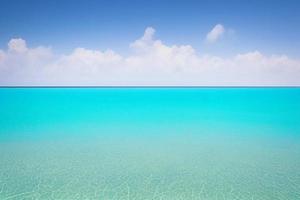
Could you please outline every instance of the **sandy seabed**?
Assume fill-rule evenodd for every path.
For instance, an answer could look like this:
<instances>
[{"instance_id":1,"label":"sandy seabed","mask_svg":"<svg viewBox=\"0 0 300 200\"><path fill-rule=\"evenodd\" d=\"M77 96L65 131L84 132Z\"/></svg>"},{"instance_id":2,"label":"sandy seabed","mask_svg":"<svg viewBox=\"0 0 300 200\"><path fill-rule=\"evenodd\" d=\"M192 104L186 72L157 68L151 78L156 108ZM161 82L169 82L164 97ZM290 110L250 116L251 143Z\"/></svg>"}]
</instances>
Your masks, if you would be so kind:
<instances>
[{"instance_id":1,"label":"sandy seabed","mask_svg":"<svg viewBox=\"0 0 300 200\"><path fill-rule=\"evenodd\" d=\"M63 200L84 199L122 200L127 199L146 200L150 199L191 200L201 199L210 200L250 200L254 199L269 200L281 199L292 200L300 199L300 145L294 140L278 141L258 138L247 139L235 138L224 138L220 140L213 138L195 138L157 139L152 137L147 139L113 138L108 139L80 140L16 142L1 143L0 160L0 199L59 199Z\"/></svg>"}]
</instances>

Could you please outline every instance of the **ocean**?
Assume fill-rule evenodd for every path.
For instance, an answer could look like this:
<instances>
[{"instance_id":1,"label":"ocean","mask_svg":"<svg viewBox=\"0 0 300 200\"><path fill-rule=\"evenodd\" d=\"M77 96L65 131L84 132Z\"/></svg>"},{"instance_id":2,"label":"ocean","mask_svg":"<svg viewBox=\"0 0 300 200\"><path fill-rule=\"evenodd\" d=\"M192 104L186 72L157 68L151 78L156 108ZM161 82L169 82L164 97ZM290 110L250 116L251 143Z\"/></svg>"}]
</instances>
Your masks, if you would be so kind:
<instances>
[{"instance_id":1,"label":"ocean","mask_svg":"<svg viewBox=\"0 0 300 200\"><path fill-rule=\"evenodd\" d=\"M0 199L59 199L63 200L84 199L119 200L247 200L274 200L279 199L296 200L300 199L300 88L258 88L168 87L163 88L153 87L121 87L93 87L89 88L0 88Z\"/></svg>"}]
</instances>

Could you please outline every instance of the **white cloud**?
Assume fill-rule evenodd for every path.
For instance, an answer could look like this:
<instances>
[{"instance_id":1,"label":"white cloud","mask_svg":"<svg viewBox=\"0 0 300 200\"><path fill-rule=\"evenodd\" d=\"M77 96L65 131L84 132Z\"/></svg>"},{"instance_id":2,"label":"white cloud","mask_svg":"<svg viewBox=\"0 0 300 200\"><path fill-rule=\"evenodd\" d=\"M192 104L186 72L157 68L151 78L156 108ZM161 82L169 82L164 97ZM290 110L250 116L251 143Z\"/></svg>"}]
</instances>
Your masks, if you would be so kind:
<instances>
[{"instance_id":1,"label":"white cloud","mask_svg":"<svg viewBox=\"0 0 300 200\"><path fill-rule=\"evenodd\" d=\"M151 27L147 27L144 33L144 34L141 38L130 44L130 47L135 50L140 51L146 51L148 47L152 45L154 41L153 40L154 35L155 33L155 29Z\"/></svg>"},{"instance_id":2,"label":"white cloud","mask_svg":"<svg viewBox=\"0 0 300 200\"><path fill-rule=\"evenodd\" d=\"M254 51L237 55L229 58L224 58L211 55L199 54L191 45L167 45L155 38L155 30L149 26L145 31L143 36L130 44L132 52L129 56L123 56L111 50L104 51L81 48L77 48L68 55L55 55L50 48L43 47L29 48L24 40L20 39L13 39L9 42L7 51L0 49L0 85L300 85L300 61L292 59L285 55L275 55L267 56L258 51Z\"/></svg>"},{"instance_id":3,"label":"white cloud","mask_svg":"<svg viewBox=\"0 0 300 200\"><path fill-rule=\"evenodd\" d=\"M18 39L11 39L8 44L8 50L14 52L19 53L23 53L27 51L28 49L26 43L26 41L20 38L16 38Z\"/></svg>"},{"instance_id":4,"label":"white cloud","mask_svg":"<svg viewBox=\"0 0 300 200\"><path fill-rule=\"evenodd\" d=\"M0 63L3 59L4 61L5 56L5 52L4 51L0 49Z\"/></svg>"},{"instance_id":5,"label":"white cloud","mask_svg":"<svg viewBox=\"0 0 300 200\"><path fill-rule=\"evenodd\" d=\"M66 66L70 65L86 67L103 67L111 65L115 63L116 64L120 62L122 58L122 57L111 50L108 50L103 52L95 50L91 50L83 48L76 48L71 54L66 56L62 56L60 60L59 61L62 65L66 65Z\"/></svg>"},{"instance_id":6,"label":"white cloud","mask_svg":"<svg viewBox=\"0 0 300 200\"><path fill-rule=\"evenodd\" d=\"M210 43L214 43L215 42L223 36L225 32L225 29L223 25L222 24L218 24L207 34L206 39L206 41Z\"/></svg>"},{"instance_id":7,"label":"white cloud","mask_svg":"<svg viewBox=\"0 0 300 200\"><path fill-rule=\"evenodd\" d=\"M125 59L127 66L131 66L148 67L149 70L152 70L154 68L158 68L163 71L168 70L172 70L175 68L182 67L182 68L194 65L193 63L197 58L195 50L189 45L181 45L179 46L175 45L169 46L165 45L162 41L154 39L154 35L155 31L153 28L147 28L143 36L131 44L130 47L134 50L135 54L130 56Z\"/></svg>"}]
</instances>

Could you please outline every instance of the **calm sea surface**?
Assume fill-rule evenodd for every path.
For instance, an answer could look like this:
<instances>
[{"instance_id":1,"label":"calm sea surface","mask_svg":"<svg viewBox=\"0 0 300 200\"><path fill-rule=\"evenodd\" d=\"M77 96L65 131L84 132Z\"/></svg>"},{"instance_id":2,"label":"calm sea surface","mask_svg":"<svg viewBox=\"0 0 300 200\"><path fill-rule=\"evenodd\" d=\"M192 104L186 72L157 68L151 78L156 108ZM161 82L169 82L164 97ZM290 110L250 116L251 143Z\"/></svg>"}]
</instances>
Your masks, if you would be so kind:
<instances>
[{"instance_id":1,"label":"calm sea surface","mask_svg":"<svg viewBox=\"0 0 300 200\"><path fill-rule=\"evenodd\" d=\"M0 88L0 199L58 199L65 200L82 199L121 200L228 200L280 200L300 200L300 88Z\"/></svg>"}]
</instances>

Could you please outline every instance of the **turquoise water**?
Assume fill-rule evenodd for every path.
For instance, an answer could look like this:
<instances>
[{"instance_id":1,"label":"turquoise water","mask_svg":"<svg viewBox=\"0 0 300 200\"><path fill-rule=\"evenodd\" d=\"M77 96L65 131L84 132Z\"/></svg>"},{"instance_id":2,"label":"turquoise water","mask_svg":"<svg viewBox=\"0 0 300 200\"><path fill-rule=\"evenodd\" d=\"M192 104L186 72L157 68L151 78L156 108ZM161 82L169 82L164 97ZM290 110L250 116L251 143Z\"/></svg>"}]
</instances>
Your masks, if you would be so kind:
<instances>
[{"instance_id":1,"label":"turquoise water","mask_svg":"<svg viewBox=\"0 0 300 200\"><path fill-rule=\"evenodd\" d=\"M260 199L265 200L272 199L300 199L300 88L0 88L0 199L158 199L199 199L209 200Z\"/></svg>"}]
</instances>

